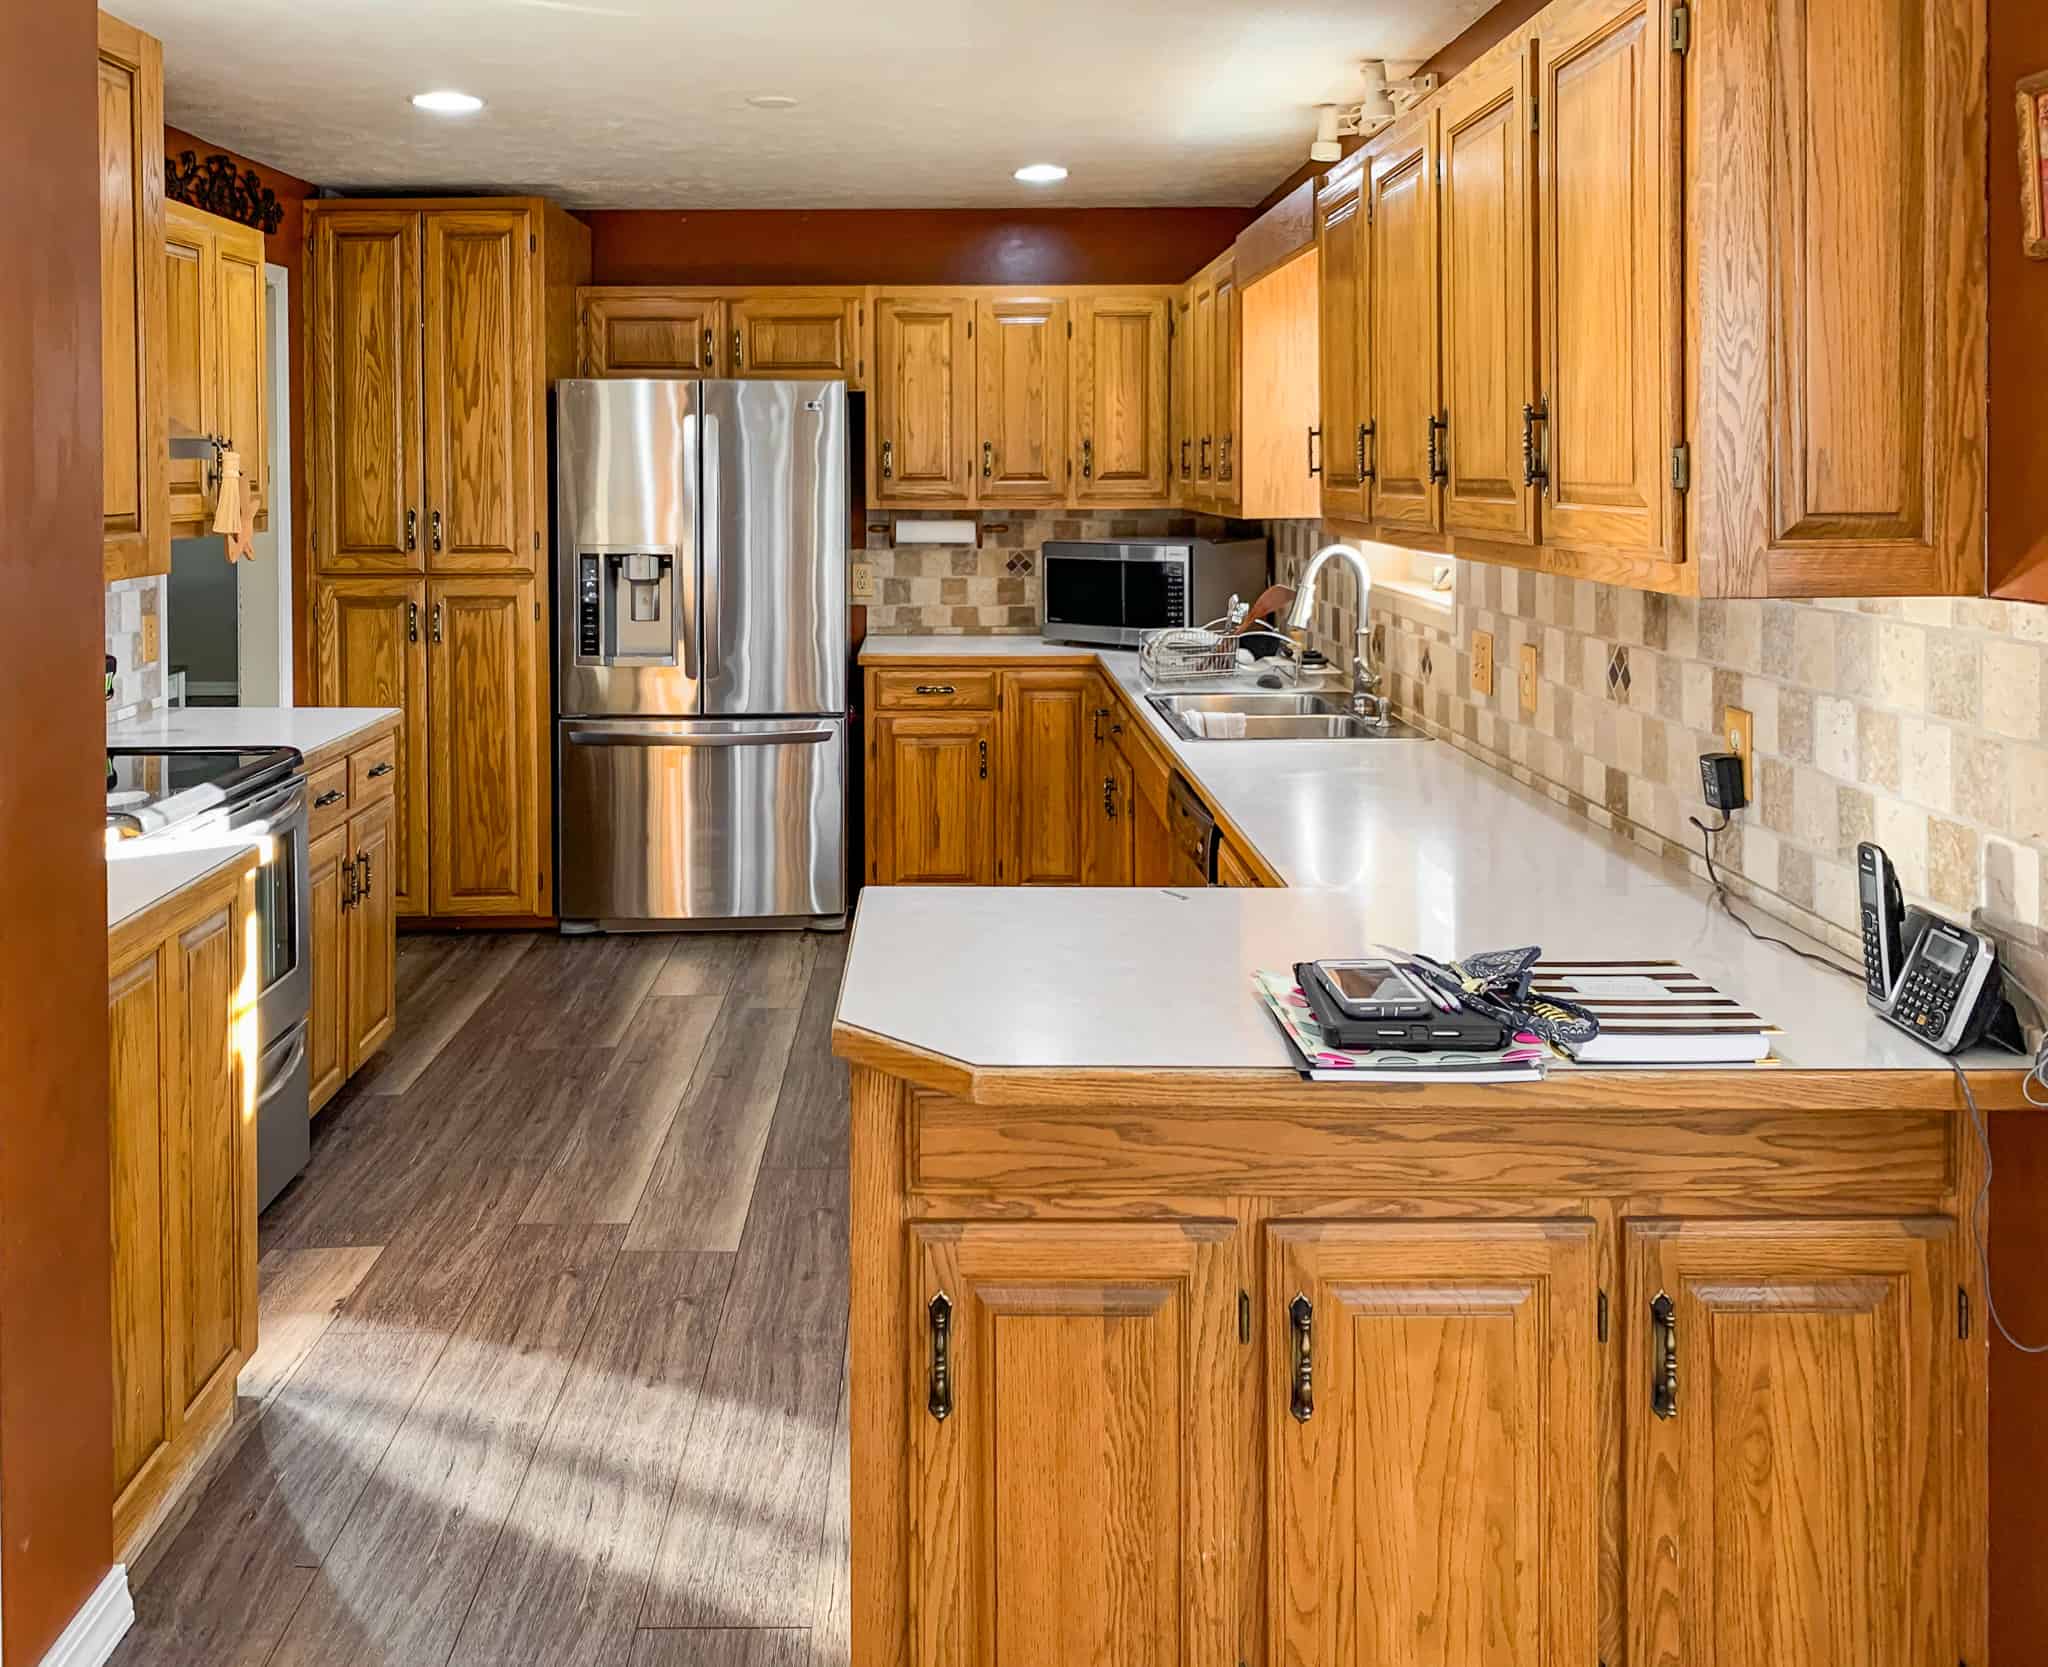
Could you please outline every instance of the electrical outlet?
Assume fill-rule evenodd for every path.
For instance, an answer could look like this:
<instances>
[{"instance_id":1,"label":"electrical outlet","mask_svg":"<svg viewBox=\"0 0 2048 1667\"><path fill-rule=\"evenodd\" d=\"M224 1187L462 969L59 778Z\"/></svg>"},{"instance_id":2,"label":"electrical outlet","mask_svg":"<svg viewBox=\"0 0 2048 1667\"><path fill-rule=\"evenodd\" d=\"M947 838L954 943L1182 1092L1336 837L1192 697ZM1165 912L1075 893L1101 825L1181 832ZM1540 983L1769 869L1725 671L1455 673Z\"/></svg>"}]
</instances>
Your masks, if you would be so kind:
<instances>
[{"instance_id":1,"label":"electrical outlet","mask_svg":"<svg viewBox=\"0 0 2048 1667\"><path fill-rule=\"evenodd\" d=\"M160 655L159 616L153 613L142 615L140 663L144 665L155 665Z\"/></svg>"},{"instance_id":2,"label":"electrical outlet","mask_svg":"<svg viewBox=\"0 0 2048 1667\"><path fill-rule=\"evenodd\" d=\"M1723 731L1726 749L1740 760L1743 772L1743 786L1745 797L1754 800L1753 760L1753 716L1748 710L1733 706L1724 708Z\"/></svg>"},{"instance_id":3,"label":"electrical outlet","mask_svg":"<svg viewBox=\"0 0 2048 1667\"><path fill-rule=\"evenodd\" d=\"M1494 692L1494 640L1490 633L1476 630L1473 635L1470 662L1471 691L1480 695L1491 696Z\"/></svg>"},{"instance_id":4,"label":"electrical outlet","mask_svg":"<svg viewBox=\"0 0 2048 1667\"><path fill-rule=\"evenodd\" d=\"M852 578L851 597L854 602L871 602L877 600L879 593L876 564L864 562L857 562L852 565Z\"/></svg>"},{"instance_id":5,"label":"electrical outlet","mask_svg":"<svg viewBox=\"0 0 2048 1667\"><path fill-rule=\"evenodd\" d=\"M1533 716L1537 711L1539 690L1539 652L1536 643L1526 643L1519 649L1518 664L1518 682L1521 710L1524 716Z\"/></svg>"}]
</instances>

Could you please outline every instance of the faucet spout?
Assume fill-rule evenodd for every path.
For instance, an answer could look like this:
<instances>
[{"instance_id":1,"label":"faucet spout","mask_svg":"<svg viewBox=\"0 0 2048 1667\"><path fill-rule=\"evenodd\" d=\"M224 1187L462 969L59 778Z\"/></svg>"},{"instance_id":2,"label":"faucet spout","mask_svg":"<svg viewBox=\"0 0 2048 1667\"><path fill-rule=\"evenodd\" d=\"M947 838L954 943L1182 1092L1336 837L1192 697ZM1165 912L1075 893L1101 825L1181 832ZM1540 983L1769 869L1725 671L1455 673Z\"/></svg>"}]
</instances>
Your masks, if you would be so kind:
<instances>
[{"instance_id":1,"label":"faucet spout","mask_svg":"<svg viewBox=\"0 0 2048 1667\"><path fill-rule=\"evenodd\" d=\"M1372 661L1370 612L1373 575L1364 556L1355 546L1335 542L1318 550L1302 575L1287 620L1287 631L1298 636L1308 629L1322 576L1331 561L1340 559L1351 571L1357 588L1358 606L1352 665L1352 705L1362 714L1374 707L1379 721L1386 720L1386 701L1376 693L1381 678Z\"/></svg>"}]
</instances>

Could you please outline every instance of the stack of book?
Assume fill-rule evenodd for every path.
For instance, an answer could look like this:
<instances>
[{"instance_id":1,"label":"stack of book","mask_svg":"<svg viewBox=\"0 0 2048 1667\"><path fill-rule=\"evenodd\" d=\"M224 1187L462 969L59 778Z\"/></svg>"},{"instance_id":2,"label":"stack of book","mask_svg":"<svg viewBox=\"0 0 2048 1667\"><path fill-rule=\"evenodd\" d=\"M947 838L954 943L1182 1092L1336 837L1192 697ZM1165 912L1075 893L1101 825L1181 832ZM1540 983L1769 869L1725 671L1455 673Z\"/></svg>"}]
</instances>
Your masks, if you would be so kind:
<instances>
[{"instance_id":1,"label":"stack of book","mask_svg":"<svg viewBox=\"0 0 2048 1667\"><path fill-rule=\"evenodd\" d=\"M1475 1083L1533 1081L1542 1079L1548 1048L1531 1033L1518 1034L1505 1048L1481 1052L1416 1049L1345 1050L1328 1045L1292 971L1260 971L1253 974L1256 993L1280 1027L1300 1075L1310 1081Z\"/></svg>"},{"instance_id":2,"label":"stack of book","mask_svg":"<svg viewBox=\"0 0 2048 1667\"><path fill-rule=\"evenodd\" d=\"M1572 1001L1589 1010L1600 1022L1599 1035L1566 1051L1580 1065L1715 1065L1760 1063L1769 1059L1777 1027L1675 961L1648 960L1619 962L1539 961L1534 968L1531 999L1557 998Z\"/></svg>"}]
</instances>

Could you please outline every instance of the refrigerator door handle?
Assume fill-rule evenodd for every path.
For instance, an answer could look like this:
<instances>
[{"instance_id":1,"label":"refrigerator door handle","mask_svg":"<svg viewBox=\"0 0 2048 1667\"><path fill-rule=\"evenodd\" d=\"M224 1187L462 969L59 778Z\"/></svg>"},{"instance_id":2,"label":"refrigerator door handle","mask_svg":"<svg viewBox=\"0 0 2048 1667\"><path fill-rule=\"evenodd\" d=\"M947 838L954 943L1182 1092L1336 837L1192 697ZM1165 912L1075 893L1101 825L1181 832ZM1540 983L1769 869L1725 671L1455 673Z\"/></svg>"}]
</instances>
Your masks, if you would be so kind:
<instances>
[{"instance_id":1,"label":"refrigerator door handle","mask_svg":"<svg viewBox=\"0 0 2048 1667\"><path fill-rule=\"evenodd\" d=\"M627 729L596 729L581 728L566 731L566 738L571 745L584 747L677 748L703 747L720 748L762 747L822 744L832 739L834 732L828 728L759 732L686 734Z\"/></svg>"},{"instance_id":2,"label":"refrigerator door handle","mask_svg":"<svg viewBox=\"0 0 2048 1667\"><path fill-rule=\"evenodd\" d=\"M702 438L699 494L699 613L702 641L702 680L708 684L719 670L718 637L721 592L720 497L719 417L707 411L699 417Z\"/></svg>"},{"instance_id":3,"label":"refrigerator door handle","mask_svg":"<svg viewBox=\"0 0 2048 1667\"><path fill-rule=\"evenodd\" d=\"M694 684L699 680L699 637L705 615L702 605L701 586L703 568L700 537L699 549L694 553L696 572L687 575L679 572L673 575L674 591L679 600L678 634L680 638L684 679ZM694 412L682 418L683 464L685 502L696 493L699 483L693 476L699 475L698 435L709 423L702 415Z\"/></svg>"}]
</instances>

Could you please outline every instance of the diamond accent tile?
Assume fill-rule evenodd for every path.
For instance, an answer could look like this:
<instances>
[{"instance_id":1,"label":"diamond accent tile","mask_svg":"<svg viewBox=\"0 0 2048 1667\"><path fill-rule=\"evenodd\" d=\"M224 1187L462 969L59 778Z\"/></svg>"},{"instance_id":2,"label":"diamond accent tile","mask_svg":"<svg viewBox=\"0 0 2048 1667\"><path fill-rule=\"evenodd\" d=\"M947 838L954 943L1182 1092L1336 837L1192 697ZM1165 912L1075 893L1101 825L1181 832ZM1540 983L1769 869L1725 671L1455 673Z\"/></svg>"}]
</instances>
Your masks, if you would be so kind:
<instances>
[{"instance_id":1,"label":"diamond accent tile","mask_svg":"<svg viewBox=\"0 0 2048 1667\"><path fill-rule=\"evenodd\" d=\"M1005 563L1006 570L1013 576L1030 575L1034 570L1034 562L1031 554L1019 552L1010 556Z\"/></svg>"},{"instance_id":2,"label":"diamond accent tile","mask_svg":"<svg viewBox=\"0 0 2048 1667\"><path fill-rule=\"evenodd\" d=\"M1606 679L1610 697L1626 703L1632 684L1628 651L1626 645L1617 645L1612 651L1608 665Z\"/></svg>"}]
</instances>

